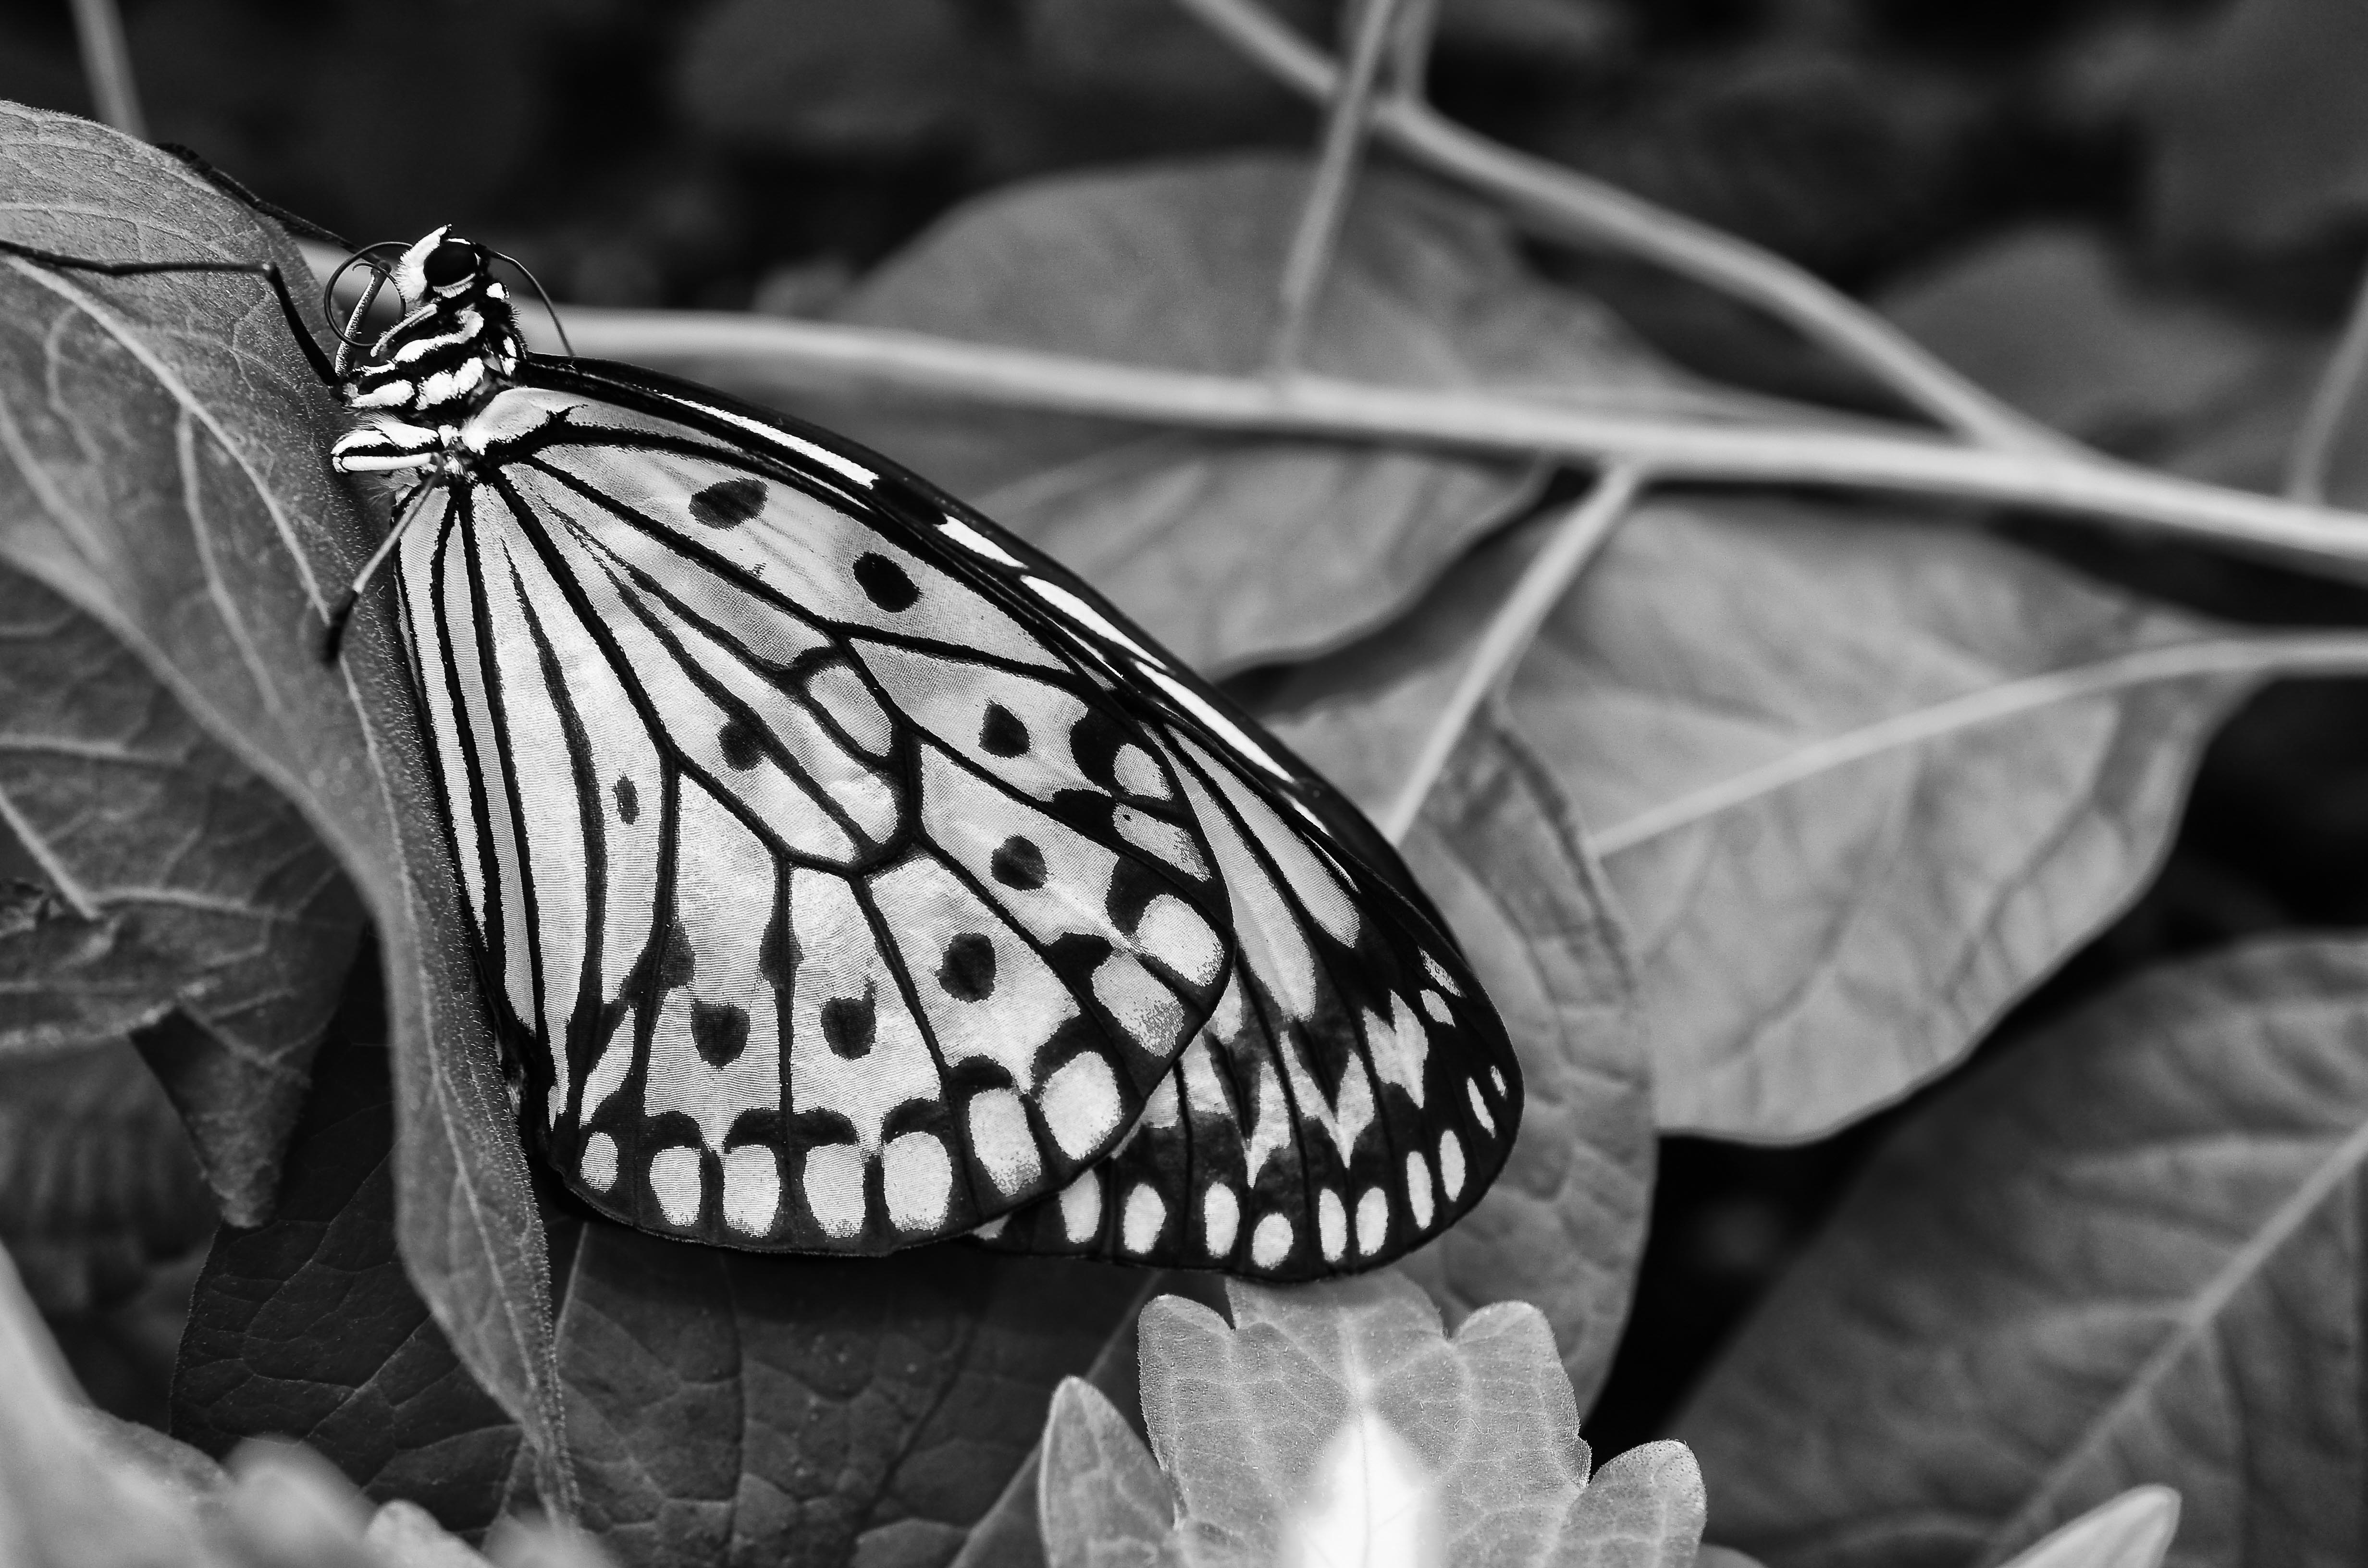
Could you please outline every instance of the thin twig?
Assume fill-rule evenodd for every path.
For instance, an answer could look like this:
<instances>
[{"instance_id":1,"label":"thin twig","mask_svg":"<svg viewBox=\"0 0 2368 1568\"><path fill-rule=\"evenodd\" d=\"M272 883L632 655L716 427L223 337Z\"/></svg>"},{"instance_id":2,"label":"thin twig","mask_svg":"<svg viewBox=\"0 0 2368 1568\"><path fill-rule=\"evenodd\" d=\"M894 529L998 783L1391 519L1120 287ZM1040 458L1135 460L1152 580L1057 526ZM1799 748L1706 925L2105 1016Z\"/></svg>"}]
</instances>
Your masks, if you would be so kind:
<instances>
[{"instance_id":1,"label":"thin twig","mask_svg":"<svg viewBox=\"0 0 2368 1568\"><path fill-rule=\"evenodd\" d=\"M1429 62L1435 40L1441 0L1401 0L1400 14L1390 47L1390 59L1383 89L1393 97L1419 102L1427 93Z\"/></svg>"},{"instance_id":2,"label":"thin twig","mask_svg":"<svg viewBox=\"0 0 2368 1568\"><path fill-rule=\"evenodd\" d=\"M1665 801L1588 838L1593 852L1607 858L1838 767L2070 701L2083 700L2145 685L2214 676L2344 676L2368 675L2368 636L2321 632L2236 637L2141 650L2074 669L2057 670L1994 686L1817 741L1775 760Z\"/></svg>"},{"instance_id":3,"label":"thin twig","mask_svg":"<svg viewBox=\"0 0 2368 1568\"><path fill-rule=\"evenodd\" d=\"M1560 603L1633 505L1647 478L1640 468L1623 465L1605 469L1583 500L1566 512L1543 548L1497 609L1459 675L1456 687L1427 733L1422 746L1379 824L1392 843L1403 843L1476 711L1516 667L1556 605Z\"/></svg>"},{"instance_id":4,"label":"thin twig","mask_svg":"<svg viewBox=\"0 0 2368 1568\"><path fill-rule=\"evenodd\" d=\"M1385 94L1372 111L1373 132L1412 160L1501 200L1543 234L1617 247L1754 303L1870 374L1932 419L1969 440L2006 449L2061 451L2073 444L1991 397L1876 316L1791 262L1563 166L1520 153L1457 126L1420 102ZM1329 100L1338 74L1336 62L1249 0L1175 0L1279 81L1313 99Z\"/></svg>"},{"instance_id":5,"label":"thin twig","mask_svg":"<svg viewBox=\"0 0 2368 1568\"><path fill-rule=\"evenodd\" d=\"M2323 503L2328 469L2335 443L2368 365L2368 269L2364 269L2347 323L2314 392L2289 459L2283 494L2295 501L2315 505Z\"/></svg>"},{"instance_id":6,"label":"thin twig","mask_svg":"<svg viewBox=\"0 0 2368 1568\"><path fill-rule=\"evenodd\" d=\"M144 141L148 134L139 98L120 15L114 0L72 0L80 51L93 101L101 120L125 134Z\"/></svg>"},{"instance_id":7,"label":"thin twig","mask_svg":"<svg viewBox=\"0 0 2368 1568\"><path fill-rule=\"evenodd\" d=\"M1344 222L1367 130L1370 111L1400 0L1365 0L1359 13L1349 68L1332 97L1309 189L1283 267L1280 288L1280 318L1269 353L1269 369L1279 372L1291 370L1299 361Z\"/></svg>"},{"instance_id":8,"label":"thin twig","mask_svg":"<svg viewBox=\"0 0 2368 1568\"><path fill-rule=\"evenodd\" d=\"M1541 454L1593 464L1638 463L1664 481L1811 484L1893 492L2112 519L2280 559L2351 581L2368 575L2368 517L2209 485L2078 451L2007 451L1874 426L1696 422L1620 414L1502 394L1382 386L1303 373L1282 381L1171 370L880 329L721 312L575 310L564 313L582 352L655 364L785 393L882 387L1164 426L1261 434L1294 434L1458 448L1534 459Z\"/></svg>"}]
</instances>

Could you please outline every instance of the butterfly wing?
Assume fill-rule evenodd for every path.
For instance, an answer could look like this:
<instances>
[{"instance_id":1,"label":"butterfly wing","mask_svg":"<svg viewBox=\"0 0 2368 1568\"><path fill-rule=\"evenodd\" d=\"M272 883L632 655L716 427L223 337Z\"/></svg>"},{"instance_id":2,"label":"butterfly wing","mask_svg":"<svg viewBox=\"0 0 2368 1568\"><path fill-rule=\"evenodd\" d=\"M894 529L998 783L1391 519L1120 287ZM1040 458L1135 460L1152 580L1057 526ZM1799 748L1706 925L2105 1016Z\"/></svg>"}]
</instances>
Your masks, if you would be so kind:
<instances>
[{"instance_id":1,"label":"butterfly wing","mask_svg":"<svg viewBox=\"0 0 2368 1568\"><path fill-rule=\"evenodd\" d=\"M1294 1276L1369 1266L1431 1234L1486 1184L1518 1119L1518 1082L1500 1027L1395 857L1338 797L1067 573L907 473L827 434L628 368L537 360L471 425L476 477L437 496L404 547L403 608L484 966L521 1042L536 1130L552 1162L594 1207L646 1228L749 1247L868 1253L975 1229L1018 1208L998 1244Z\"/></svg>"}]
</instances>

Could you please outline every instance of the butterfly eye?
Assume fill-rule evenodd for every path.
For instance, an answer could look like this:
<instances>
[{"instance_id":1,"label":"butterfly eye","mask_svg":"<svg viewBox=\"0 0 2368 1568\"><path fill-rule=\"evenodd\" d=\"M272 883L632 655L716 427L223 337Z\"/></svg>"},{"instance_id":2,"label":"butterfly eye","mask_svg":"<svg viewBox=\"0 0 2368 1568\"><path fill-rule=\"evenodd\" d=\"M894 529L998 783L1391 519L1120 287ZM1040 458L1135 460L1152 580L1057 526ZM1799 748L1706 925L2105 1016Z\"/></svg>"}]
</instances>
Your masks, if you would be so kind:
<instances>
[{"instance_id":1,"label":"butterfly eye","mask_svg":"<svg viewBox=\"0 0 2368 1568\"><path fill-rule=\"evenodd\" d=\"M484 269L484 255L472 242L456 238L448 238L440 243L425 259L422 265L423 276L430 287L441 289L463 282Z\"/></svg>"}]
</instances>

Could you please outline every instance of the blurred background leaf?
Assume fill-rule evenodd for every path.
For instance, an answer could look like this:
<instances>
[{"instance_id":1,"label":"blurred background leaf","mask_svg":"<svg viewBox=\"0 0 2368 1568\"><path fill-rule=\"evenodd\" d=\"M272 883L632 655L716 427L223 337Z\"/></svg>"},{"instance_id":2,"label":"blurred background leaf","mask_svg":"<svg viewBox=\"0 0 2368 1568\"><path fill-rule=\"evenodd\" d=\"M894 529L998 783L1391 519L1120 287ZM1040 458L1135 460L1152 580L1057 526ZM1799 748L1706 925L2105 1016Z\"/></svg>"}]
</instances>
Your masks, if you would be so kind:
<instances>
[{"instance_id":1,"label":"blurred background leaf","mask_svg":"<svg viewBox=\"0 0 2368 1568\"><path fill-rule=\"evenodd\" d=\"M2363 1364L2362 1198L2368 1169L2368 960L2356 940L2280 938L2156 971L2020 1043L1903 1123L1832 1221L1725 1355L1678 1424L1715 1479L1713 1529L1780 1568L1995 1562L2139 1481L2175 1486L2185 1506L2170 1563L2238 1565L2353 1561L2368 1549L2368 1504L2352 1482L2368 1452L2368 1404L2355 1369Z\"/></svg>"}]
</instances>

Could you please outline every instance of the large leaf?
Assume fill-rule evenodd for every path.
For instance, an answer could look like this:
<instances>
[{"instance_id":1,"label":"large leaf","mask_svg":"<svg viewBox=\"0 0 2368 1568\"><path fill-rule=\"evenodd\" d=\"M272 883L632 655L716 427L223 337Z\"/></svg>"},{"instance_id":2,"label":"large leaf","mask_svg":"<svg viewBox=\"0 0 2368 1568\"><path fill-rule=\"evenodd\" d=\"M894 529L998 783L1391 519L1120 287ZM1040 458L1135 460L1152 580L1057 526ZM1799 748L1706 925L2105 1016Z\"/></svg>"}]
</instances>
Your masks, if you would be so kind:
<instances>
[{"instance_id":1,"label":"large leaf","mask_svg":"<svg viewBox=\"0 0 2368 1568\"><path fill-rule=\"evenodd\" d=\"M2237 1568L2367 1559L2368 1324L2362 1316L2368 1187L2368 952L2351 940L2280 940L2153 974L2041 1033L1908 1122L1734 1345L1679 1424L1715 1483L1713 1530L1782 1568L1912 1567L2000 1561L2057 1524L2140 1482L2169 1484L2185 1499L2172 1564Z\"/></svg>"},{"instance_id":2,"label":"large leaf","mask_svg":"<svg viewBox=\"0 0 2368 1568\"><path fill-rule=\"evenodd\" d=\"M1854 515L1773 502L1650 505L1627 523L1552 617L1511 684L1508 723L1573 801L1631 924L1663 1127L1758 1138L1811 1137L1898 1096L1958 1061L1998 1014L2136 894L2164 850L2199 744L2255 670L2278 666L2289 645L2226 642L2205 624L2152 608L2011 548L1907 517ZM1408 624L1299 671L1268 699L1282 734L1370 807L1390 797L1454 681L1470 644L1539 540L1534 528L1480 552L1446 581Z\"/></svg>"},{"instance_id":3,"label":"large leaf","mask_svg":"<svg viewBox=\"0 0 2368 1568\"><path fill-rule=\"evenodd\" d=\"M1106 422L963 407L951 410L836 411L860 435L973 501L1087 576L1191 664L1211 672L1330 647L1388 619L1470 545L1533 497L1538 474L1516 463L1354 444L1152 434ZM1267 364L1278 275L1308 176L1302 163L1262 155L1048 179L996 192L962 209L870 277L839 313L861 323L1199 371L1256 373ZM1308 340L1306 368L1358 380L1436 388L1513 386L1589 406L1711 415L1745 405L1690 381L1653 355L1600 304L1541 282L1525 267L1508 227L1479 206L1402 176L1378 174L1360 187Z\"/></svg>"},{"instance_id":4,"label":"large leaf","mask_svg":"<svg viewBox=\"0 0 2368 1568\"><path fill-rule=\"evenodd\" d=\"M202 731L139 661L93 620L34 580L0 565L0 832L12 832L42 886L30 909L0 926L0 989L9 1000L0 1025L0 1055L92 1050L151 1029L154 1059L184 1111L226 1214L251 1224L267 1212L279 1151L301 1104L310 1053L335 1004L360 926L359 906L330 855L294 808Z\"/></svg>"},{"instance_id":5,"label":"large leaf","mask_svg":"<svg viewBox=\"0 0 2368 1568\"><path fill-rule=\"evenodd\" d=\"M1691 1455L1678 1443L1646 1444L1589 1476L1590 1458L1543 1319L1522 1302L1483 1307L1450 1338L1422 1291L1388 1272L1290 1291L1229 1285L1231 1323L1199 1303L1163 1296L1144 1312L1141 1393L1152 1457L1099 1394L1078 1383L1065 1386L1053 1414L1042 1494L1048 1554L1055 1568L1160 1561L1256 1568L1271 1563L1453 1562L1461 1568L1689 1568L1703 1526L1702 1478Z\"/></svg>"},{"instance_id":6,"label":"large leaf","mask_svg":"<svg viewBox=\"0 0 2368 1568\"><path fill-rule=\"evenodd\" d=\"M292 801L356 883L381 936L397 1093L398 1184L404 1260L465 1361L555 1457L560 1418L550 1338L543 1240L466 949L449 866L417 758L414 714L390 629L377 613L365 617L340 665L322 665L318 632L328 599L359 565L376 525L324 460L336 407L294 348L284 319L257 279L212 274L113 281L0 257L0 562L39 581L117 638L213 739ZM304 276L300 257L244 209L154 150L82 120L0 107L0 234L59 252L114 258L277 257L291 278ZM545 1489L564 1507L567 1482L552 1469Z\"/></svg>"},{"instance_id":7,"label":"large leaf","mask_svg":"<svg viewBox=\"0 0 2368 1568\"><path fill-rule=\"evenodd\" d=\"M196 1285L173 1382L172 1431L214 1456L227 1456L243 1439L270 1436L300 1438L330 1460L373 1499L425 1505L449 1528L475 1534L492 1525L507 1503L520 1429L463 1368L405 1273L396 1249L393 1105L388 1057L365 985L322 1050L272 1222L256 1229L222 1228Z\"/></svg>"}]
</instances>

